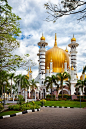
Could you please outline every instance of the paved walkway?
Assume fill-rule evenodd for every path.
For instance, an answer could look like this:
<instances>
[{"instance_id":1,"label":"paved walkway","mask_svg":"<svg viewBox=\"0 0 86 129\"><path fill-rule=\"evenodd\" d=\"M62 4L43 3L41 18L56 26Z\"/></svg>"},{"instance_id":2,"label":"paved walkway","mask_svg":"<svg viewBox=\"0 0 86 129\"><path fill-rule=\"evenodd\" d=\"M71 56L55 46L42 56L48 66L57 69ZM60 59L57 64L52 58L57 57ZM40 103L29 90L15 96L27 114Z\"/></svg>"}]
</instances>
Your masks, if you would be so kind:
<instances>
[{"instance_id":1,"label":"paved walkway","mask_svg":"<svg viewBox=\"0 0 86 129\"><path fill-rule=\"evenodd\" d=\"M24 114L20 116L10 117L11 118L0 119L0 129L86 129L86 109L70 109L62 108L64 109L60 108L50 108L46 107L48 108L41 108L41 111L37 112L30 113L28 114Z\"/></svg>"}]
</instances>

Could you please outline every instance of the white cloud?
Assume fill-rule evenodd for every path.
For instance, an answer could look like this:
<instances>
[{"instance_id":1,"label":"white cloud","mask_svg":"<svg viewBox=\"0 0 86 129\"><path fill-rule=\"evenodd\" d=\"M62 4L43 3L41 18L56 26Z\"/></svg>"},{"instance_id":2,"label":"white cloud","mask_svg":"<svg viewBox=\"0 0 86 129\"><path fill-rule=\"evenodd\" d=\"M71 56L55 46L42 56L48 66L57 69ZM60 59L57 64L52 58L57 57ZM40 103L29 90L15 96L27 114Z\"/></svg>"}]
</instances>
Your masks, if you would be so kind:
<instances>
[{"instance_id":1,"label":"white cloud","mask_svg":"<svg viewBox=\"0 0 86 129\"><path fill-rule=\"evenodd\" d=\"M46 12L46 10L44 7L44 3L46 3L50 1L48 0L42 0L44 1L38 0L8 0L9 6L10 4L13 8L13 11L14 13L22 18L22 20L20 20L20 25L22 33L22 35L26 36L23 38L25 39L19 39L20 43L20 48L19 48L14 52L17 54L22 55L28 53L30 54L30 58L37 63L37 65L36 66L32 68L33 72L33 77L36 77L37 75L38 67L38 56L37 58L38 48L37 43L39 42L43 31L43 33L46 39L46 42L48 42L48 47L45 48L47 49L52 48L54 44L54 41L55 33L57 33L57 43L59 47L65 50L66 46L71 42L71 39L74 33L77 43L79 43L79 47L77 49L78 52L77 55L78 73L80 74L81 70L82 70L84 65L86 65L86 25L86 21L83 21L79 23L76 21L78 15L74 15L66 16L63 17L58 19L56 23L50 22L46 22L45 20L48 15ZM60 0L55 0L52 1L54 4ZM22 70L18 72L22 73L21 72L26 74L24 70L20 69ZM26 37L30 35L32 35L28 38ZM67 49L70 50L70 48Z\"/></svg>"}]
</instances>

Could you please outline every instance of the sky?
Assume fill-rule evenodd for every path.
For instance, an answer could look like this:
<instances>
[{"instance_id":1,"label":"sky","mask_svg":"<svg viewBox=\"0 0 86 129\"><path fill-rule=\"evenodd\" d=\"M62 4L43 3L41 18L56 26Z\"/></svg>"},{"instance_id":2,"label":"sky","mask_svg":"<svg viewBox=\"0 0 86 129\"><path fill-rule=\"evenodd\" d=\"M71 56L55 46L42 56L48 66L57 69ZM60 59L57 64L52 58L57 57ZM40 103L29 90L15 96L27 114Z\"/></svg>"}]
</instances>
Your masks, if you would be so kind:
<instances>
[{"instance_id":1,"label":"sky","mask_svg":"<svg viewBox=\"0 0 86 129\"><path fill-rule=\"evenodd\" d=\"M58 19L54 24L51 20L51 22L47 22L46 19L48 16L46 8L44 8L44 4L48 2L51 2L55 4L58 4L58 0L42 0L8 0L8 4L13 8L12 11L14 13L20 17L21 18L20 23L20 27L22 32L18 38L17 40L19 40L20 44L20 48L17 49L13 52L21 56L28 53L30 55L29 58L30 59L37 64L31 68L33 72L32 75L34 79L38 74L38 58L37 54L39 50L39 48L37 44L40 40L40 37L42 36L42 32L43 34L46 40L45 40L48 44L47 48L46 46L46 50L47 50L53 47L55 39L55 33L57 33L57 46L65 50L67 46L69 52L70 52L70 48L68 46L69 43L71 43L71 38L73 37L73 33L76 40L76 41L79 45L77 48L77 68L78 76L80 76L82 72L83 68L86 64L86 20L79 22L76 20L82 15L80 14L75 15L63 16L63 17ZM27 74L27 71L22 68L18 69L17 68L16 74ZM30 65L31 64L28 64L28 68Z\"/></svg>"}]
</instances>

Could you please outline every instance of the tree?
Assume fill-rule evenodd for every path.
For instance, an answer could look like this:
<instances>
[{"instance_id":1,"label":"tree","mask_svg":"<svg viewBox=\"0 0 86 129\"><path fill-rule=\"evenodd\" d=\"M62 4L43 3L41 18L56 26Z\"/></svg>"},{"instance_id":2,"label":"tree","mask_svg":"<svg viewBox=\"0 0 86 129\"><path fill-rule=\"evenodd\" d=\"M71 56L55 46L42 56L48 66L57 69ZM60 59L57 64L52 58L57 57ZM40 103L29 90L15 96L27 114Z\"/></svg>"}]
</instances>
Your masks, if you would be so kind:
<instances>
[{"instance_id":1,"label":"tree","mask_svg":"<svg viewBox=\"0 0 86 129\"><path fill-rule=\"evenodd\" d=\"M14 78L15 73L14 75L14 73L10 73L9 76L10 81L11 79L11 98L12 96L12 82Z\"/></svg>"},{"instance_id":2,"label":"tree","mask_svg":"<svg viewBox=\"0 0 86 129\"><path fill-rule=\"evenodd\" d=\"M30 84L29 81L29 77L28 77L25 75L24 74L21 78L21 88L24 88L24 98L25 96L25 89L27 88L28 89Z\"/></svg>"},{"instance_id":3,"label":"tree","mask_svg":"<svg viewBox=\"0 0 86 129\"><path fill-rule=\"evenodd\" d=\"M50 15L46 18L47 21L51 21L50 20L54 22L56 22L56 20L60 17L72 14L78 14L79 13L81 17L76 20L82 21L80 20L85 20L86 18L86 6L85 8L86 2L85 1L77 0L62 0L60 1L61 3L57 5L57 4L48 3L44 4L44 5L48 11L46 12ZM50 17L53 17L51 20Z\"/></svg>"},{"instance_id":4,"label":"tree","mask_svg":"<svg viewBox=\"0 0 86 129\"><path fill-rule=\"evenodd\" d=\"M2 93L1 91L2 95L2 99L3 97L3 82L6 81L6 87L8 84L8 80L9 74L5 71L4 70L0 72L0 89L2 89ZM5 87L5 89L6 89L6 88Z\"/></svg>"},{"instance_id":5,"label":"tree","mask_svg":"<svg viewBox=\"0 0 86 129\"><path fill-rule=\"evenodd\" d=\"M49 89L50 87L51 91L51 96L52 98L52 94L53 82L56 86L57 84L57 91L59 87L59 86L57 82L58 80L58 78L54 75L50 76L52 77L47 76L45 79L44 86L46 83L46 86L47 84L46 89Z\"/></svg>"},{"instance_id":6,"label":"tree","mask_svg":"<svg viewBox=\"0 0 86 129\"><path fill-rule=\"evenodd\" d=\"M66 72L62 72L64 73L57 73L56 75L58 79L60 82L60 86L62 89L62 100L63 98L63 81L68 78L69 80L71 78L69 74Z\"/></svg>"},{"instance_id":7,"label":"tree","mask_svg":"<svg viewBox=\"0 0 86 129\"><path fill-rule=\"evenodd\" d=\"M30 54L26 54L22 59L19 55L15 55L14 56L13 51L20 46L20 44L18 40L16 39L19 35L21 33L20 28L19 20L20 20L22 19L18 16L17 16L13 13L12 12L12 7L8 5L8 4L7 0L1 0L0 5L1 3L0 8L0 28L1 26L0 31L0 71L3 70L9 71L10 70L16 70L17 66L19 68L20 66L24 66L25 64L25 57L28 57L29 55Z\"/></svg>"},{"instance_id":8,"label":"tree","mask_svg":"<svg viewBox=\"0 0 86 129\"><path fill-rule=\"evenodd\" d=\"M82 73L84 74L86 71L86 66L85 66Z\"/></svg>"},{"instance_id":9,"label":"tree","mask_svg":"<svg viewBox=\"0 0 86 129\"><path fill-rule=\"evenodd\" d=\"M33 93L34 89L38 89L37 83L40 83L38 82L33 79L30 81L30 87L32 91L32 99L33 97Z\"/></svg>"},{"instance_id":10,"label":"tree","mask_svg":"<svg viewBox=\"0 0 86 129\"><path fill-rule=\"evenodd\" d=\"M71 84L70 79L66 81L65 84L67 85L70 92L70 96L71 94Z\"/></svg>"},{"instance_id":11,"label":"tree","mask_svg":"<svg viewBox=\"0 0 86 129\"><path fill-rule=\"evenodd\" d=\"M80 89L81 89L83 95L83 89L85 85L86 87L86 78L84 81L80 80L77 80L77 82L75 86L76 87Z\"/></svg>"}]
</instances>

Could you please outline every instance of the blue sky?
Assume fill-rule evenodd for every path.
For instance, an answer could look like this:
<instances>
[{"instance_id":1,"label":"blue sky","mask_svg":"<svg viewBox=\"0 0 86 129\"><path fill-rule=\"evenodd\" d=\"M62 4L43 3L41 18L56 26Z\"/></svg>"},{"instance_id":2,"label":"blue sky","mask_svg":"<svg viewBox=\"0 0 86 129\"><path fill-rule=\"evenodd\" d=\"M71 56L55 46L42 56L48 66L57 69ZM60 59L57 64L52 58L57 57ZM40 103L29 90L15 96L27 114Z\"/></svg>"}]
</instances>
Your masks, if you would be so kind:
<instances>
[{"instance_id":1,"label":"blue sky","mask_svg":"<svg viewBox=\"0 0 86 129\"><path fill-rule=\"evenodd\" d=\"M20 20L20 27L22 32L19 38L18 39L20 42L20 48L17 49L13 52L22 56L27 53L30 54L29 60L30 59L32 59L35 63L36 61L36 66L34 67L32 67L33 73L33 78L35 78L37 76L38 72L38 59L37 54L39 49L37 45L37 44L40 40L41 35L42 37L42 33L43 33L46 39L46 42L48 42L48 46L46 48L47 50L53 47L54 43L55 32L56 34L57 32L57 41L58 47L59 47L65 50L68 45L71 41L72 36L73 38L73 33L74 35L78 44L79 42L79 46L77 49L78 53L77 54L77 65L78 75L80 76L81 73L83 68L86 64L86 20L78 23L78 22L76 19L80 17L82 15L77 14L77 15L64 16L64 17L58 19L56 23L50 22L48 22L45 20L48 15L46 12L46 10L44 7L44 3L51 1L49 0L12 0L8 0L9 5L13 8L13 12L21 18L23 20ZM20 73L24 74L28 74L26 73L28 72L22 69L18 69L16 73L18 74ZM51 2L56 3L58 2L58 0L54 0ZM68 46L68 50L70 51L70 49Z\"/></svg>"}]
</instances>

